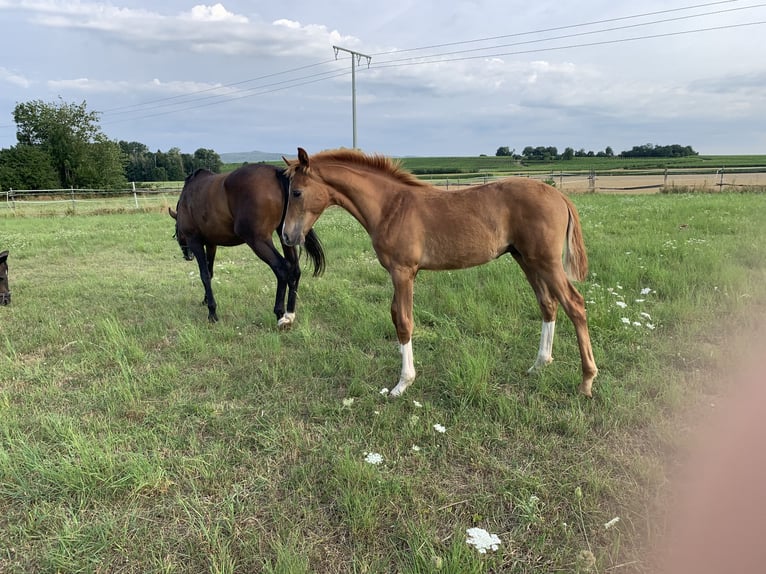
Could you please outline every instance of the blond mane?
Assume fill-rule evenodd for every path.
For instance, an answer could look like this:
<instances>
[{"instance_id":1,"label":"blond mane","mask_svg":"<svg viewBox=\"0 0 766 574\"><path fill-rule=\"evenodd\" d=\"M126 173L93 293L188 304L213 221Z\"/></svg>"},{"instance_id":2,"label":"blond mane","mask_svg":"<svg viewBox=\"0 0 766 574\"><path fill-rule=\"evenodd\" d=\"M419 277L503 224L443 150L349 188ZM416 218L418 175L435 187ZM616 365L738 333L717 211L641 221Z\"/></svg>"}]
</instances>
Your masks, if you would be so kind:
<instances>
[{"instance_id":1,"label":"blond mane","mask_svg":"<svg viewBox=\"0 0 766 574\"><path fill-rule=\"evenodd\" d=\"M421 180L401 166L398 160L385 156L377 154L368 155L358 150L345 148L321 151L309 157L310 162L309 169L314 165L324 163L345 163L365 167L386 173L404 184L416 186L430 187L428 183ZM291 176L299 166L296 160L287 167L287 175Z\"/></svg>"}]
</instances>

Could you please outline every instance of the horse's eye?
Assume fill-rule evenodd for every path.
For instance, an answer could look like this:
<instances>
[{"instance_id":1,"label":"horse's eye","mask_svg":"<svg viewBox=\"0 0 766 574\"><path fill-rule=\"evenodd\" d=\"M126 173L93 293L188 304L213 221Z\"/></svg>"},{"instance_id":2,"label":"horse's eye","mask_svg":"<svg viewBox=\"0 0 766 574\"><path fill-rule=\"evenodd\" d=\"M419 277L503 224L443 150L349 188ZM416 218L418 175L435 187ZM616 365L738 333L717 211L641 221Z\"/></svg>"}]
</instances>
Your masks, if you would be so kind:
<instances>
[{"instance_id":1,"label":"horse's eye","mask_svg":"<svg viewBox=\"0 0 766 574\"><path fill-rule=\"evenodd\" d=\"M302 191L299 189L293 189L292 192L292 197L295 198L300 198L302 194Z\"/></svg>"}]
</instances>

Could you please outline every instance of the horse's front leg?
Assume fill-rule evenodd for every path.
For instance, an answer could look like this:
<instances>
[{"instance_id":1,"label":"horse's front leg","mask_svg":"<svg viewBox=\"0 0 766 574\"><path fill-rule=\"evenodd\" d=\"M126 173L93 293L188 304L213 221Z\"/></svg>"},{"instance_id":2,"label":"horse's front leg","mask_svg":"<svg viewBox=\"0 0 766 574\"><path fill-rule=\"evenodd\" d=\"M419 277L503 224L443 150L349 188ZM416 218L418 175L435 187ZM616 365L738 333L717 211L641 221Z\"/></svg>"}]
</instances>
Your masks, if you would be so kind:
<instances>
[{"instance_id":1,"label":"horse's front leg","mask_svg":"<svg viewBox=\"0 0 766 574\"><path fill-rule=\"evenodd\" d=\"M189 247L198 263L200 278L203 284L205 295L202 303L207 305L209 311L208 320L211 322L218 322L218 317L216 312L217 305L213 295L211 283L213 262L214 262L216 250L215 246L208 246L207 251L202 244L197 242L190 242Z\"/></svg>"},{"instance_id":2,"label":"horse's front leg","mask_svg":"<svg viewBox=\"0 0 766 574\"><path fill-rule=\"evenodd\" d=\"M214 275L214 262L216 257L217 249L216 245L207 244L204 248L205 257L208 275L208 281L211 282ZM205 297L202 304L209 305L208 296L208 290L206 287ZM210 297L212 297L212 290L210 287Z\"/></svg>"},{"instance_id":3,"label":"horse's front leg","mask_svg":"<svg viewBox=\"0 0 766 574\"><path fill-rule=\"evenodd\" d=\"M281 296L278 292L278 300L284 304L285 290L287 286L287 306L286 311L278 320L278 328L283 329L291 327L295 320L298 289L301 273L297 248L292 246L287 246L282 243L285 260L286 276L281 287Z\"/></svg>"},{"instance_id":4,"label":"horse's front leg","mask_svg":"<svg viewBox=\"0 0 766 574\"><path fill-rule=\"evenodd\" d=\"M270 236L262 237L249 238L247 242L255 254L270 267L275 276L277 283L275 301L273 310L277 320L277 325L279 329L286 329L290 327L294 321L294 312L285 314L285 305L284 301L288 285L289 269L290 266L288 262L279 252L274 245Z\"/></svg>"},{"instance_id":5,"label":"horse's front leg","mask_svg":"<svg viewBox=\"0 0 766 574\"><path fill-rule=\"evenodd\" d=\"M397 385L390 391L390 396L395 397L400 396L414 381L416 374L412 344L411 339L414 325L413 314L413 287L416 271L409 269L398 269L390 272L394 287L394 294L391 309L392 320L396 329L402 360L401 374Z\"/></svg>"}]
</instances>

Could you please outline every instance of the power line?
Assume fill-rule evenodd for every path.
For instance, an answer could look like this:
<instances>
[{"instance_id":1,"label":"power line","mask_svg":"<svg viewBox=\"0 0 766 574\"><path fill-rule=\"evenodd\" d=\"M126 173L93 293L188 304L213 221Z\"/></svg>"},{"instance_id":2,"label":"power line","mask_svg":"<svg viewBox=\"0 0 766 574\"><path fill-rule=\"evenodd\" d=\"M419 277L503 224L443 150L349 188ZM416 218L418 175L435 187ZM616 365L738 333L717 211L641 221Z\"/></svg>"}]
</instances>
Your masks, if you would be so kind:
<instances>
[{"instance_id":1,"label":"power line","mask_svg":"<svg viewBox=\"0 0 766 574\"><path fill-rule=\"evenodd\" d=\"M522 45L530 45L559 40L617 31L657 24L760 8L766 4L758 4L748 6L725 9L640 23L497 45L379 61L368 67L378 69L469 60L474 59L534 53L620 43L759 25L766 23L761 21L613 39L582 43L534 48L523 50L485 53L492 50ZM336 60L327 60L249 79L184 94L106 110L101 113L128 114L141 114L146 111L177 107L163 112L134 116L130 121L199 108L262 95L344 76L349 72L336 73L332 70L252 87L245 90L238 90L230 94L208 94L213 92L334 63ZM381 52L376 55L391 56L425 50L486 42L502 39L576 28L611 22L615 22L731 3L739 0L721 1L621 17L498 36L399 50L395 52ZM120 123L127 120L112 120L104 123ZM467 55L482 51L482 55Z\"/></svg>"},{"instance_id":2,"label":"power line","mask_svg":"<svg viewBox=\"0 0 766 574\"><path fill-rule=\"evenodd\" d=\"M279 72L268 74L254 78L249 79L195 91L188 94L173 96L151 100L136 104L129 105L103 110L102 113L109 113L119 111L128 108L132 108L155 103L178 99L212 91L228 88L269 78L287 74L335 62L335 60L328 60L323 62L319 62L302 66Z\"/></svg>"},{"instance_id":3,"label":"power line","mask_svg":"<svg viewBox=\"0 0 766 574\"><path fill-rule=\"evenodd\" d=\"M438 44L428 46L383 52L372 54L374 56L379 56L394 53L402 53L468 44L497 40L508 38L569 29L632 19L688 10L716 5L727 4L740 1L741 0L724 0L720 1L677 8L626 16L555 27L536 30L469 40ZM713 12L709 14L714 14L717 12Z\"/></svg>"},{"instance_id":4,"label":"power line","mask_svg":"<svg viewBox=\"0 0 766 574\"><path fill-rule=\"evenodd\" d=\"M533 44L557 40L572 38L643 27L656 24L672 22L712 15L717 15L744 10L752 8L758 8L766 6L766 4L759 4L751 6L734 8L692 15L682 16L648 22L627 25L562 35L517 42L463 50L441 53L431 56L422 56L423 58L434 57L468 53L527 44ZM404 61L417 58L412 56L411 58L384 61L381 63ZM530 33L519 33L521 34L510 35L504 37L519 37ZM571 26L557 28L559 29L571 28Z\"/></svg>"},{"instance_id":5,"label":"power line","mask_svg":"<svg viewBox=\"0 0 766 574\"><path fill-rule=\"evenodd\" d=\"M766 24L766 21L751 22L682 31L662 33L649 35L591 42L550 47L545 47L514 51L450 58L439 60L415 61L405 61L415 59L395 60L388 64L386 62L373 66L374 69L389 68L410 65L417 65L461 61L474 59L526 54L568 49L606 45L642 40L684 35L697 33L739 28ZM441 55L430 56L435 58Z\"/></svg>"}]
</instances>

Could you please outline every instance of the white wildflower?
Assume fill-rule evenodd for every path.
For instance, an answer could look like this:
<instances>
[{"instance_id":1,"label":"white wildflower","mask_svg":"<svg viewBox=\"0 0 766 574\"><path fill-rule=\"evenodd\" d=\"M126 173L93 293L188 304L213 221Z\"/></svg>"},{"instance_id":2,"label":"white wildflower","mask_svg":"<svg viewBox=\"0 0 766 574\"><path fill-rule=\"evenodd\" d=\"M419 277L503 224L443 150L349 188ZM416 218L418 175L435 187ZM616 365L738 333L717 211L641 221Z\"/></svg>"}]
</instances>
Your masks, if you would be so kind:
<instances>
[{"instance_id":1,"label":"white wildflower","mask_svg":"<svg viewBox=\"0 0 766 574\"><path fill-rule=\"evenodd\" d=\"M626 317L622 317L621 319L622 323L626 324L630 324L630 319Z\"/></svg>"},{"instance_id":2,"label":"white wildflower","mask_svg":"<svg viewBox=\"0 0 766 574\"><path fill-rule=\"evenodd\" d=\"M622 308L626 308L627 306L627 304L623 301L618 301L615 303L618 307Z\"/></svg>"},{"instance_id":3,"label":"white wildflower","mask_svg":"<svg viewBox=\"0 0 766 574\"><path fill-rule=\"evenodd\" d=\"M421 447L417 445L412 445L411 450L414 452L419 452L421 449Z\"/></svg>"},{"instance_id":4,"label":"white wildflower","mask_svg":"<svg viewBox=\"0 0 766 574\"><path fill-rule=\"evenodd\" d=\"M368 463L373 465L377 465L383 463L383 458L381 454L372 452L368 454L367 452L364 460Z\"/></svg>"},{"instance_id":5,"label":"white wildflower","mask_svg":"<svg viewBox=\"0 0 766 574\"><path fill-rule=\"evenodd\" d=\"M641 323L637 321L633 321L632 324L632 325L637 327L641 327L642 325Z\"/></svg>"},{"instance_id":6,"label":"white wildflower","mask_svg":"<svg viewBox=\"0 0 766 574\"><path fill-rule=\"evenodd\" d=\"M641 295L646 295L650 294L653 290L651 288L645 287L646 288L642 288L640 292Z\"/></svg>"},{"instance_id":7,"label":"white wildflower","mask_svg":"<svg viewBox=\"0 0 766 574\"><path fill-rule=\"evenodd\" d=\"M434 430L435 430L440 433L444 433L446 432L446 428L442 425L437 423L433 425Z\"/></svg>"},{"instance_id":8,"label":"white wildflower","mask_svg":"<svg viewBox=\"0 0 766 574\"><path fill-rule=\"evenodd\" d=\"M646 319L652 320L651 319L651 315L645 312L641 312L640 315Z\"/></svg>"},{"instance_id":9,"label":"white wildflower","mask_svg":"<svg viewBox=\"0 0 766 574\"><path fill-rule=\"evenodd\" d=\"M348 398L343 399L342 404L346 407L350 407L354 402L354 398L352 397Z\"/></svg>"},{"instance_id":10,"label":"white wildflower","mask_svg":"<svg viewBox=\"0 0 766 574\"><path fill-rule=\"evenodd\" d=\"M607 530L611 528L617 524L620 520L620 518L619 517L615 517L610 520L604 524L604 528Z\"/></svg>"},{"instance_id":11,"label":"white wildflower","mask_svg":"<svg viewBox=\"0 0 766 574\"><path fill-rule=\"evenodd\" d=\"M380 390L380 394L383 395L387 395L389 393L389 389L387 388L383 388Z\"/></svg>"},{"instance_id":12,"label":"white wildflower","mask_svg":"<svg viewBox=\"0 0 766 574\"><path fill-rule=\"evenodd\" d=\"M491 534L486 530L479 528L470 528L465 531L468 534L467 543L476 547L479 553L485 554L489 549L496 551L501 543L500 539L496 534Z\"/></svg>"},{"instance_id":13,"label":"white wildflower","mask_svg":"<svg viewBox=\"0 0 766 574\"><path fill-rule=\"evenodd\" d=\"M635 299L635 302L638 303L642 303L646 301L645 299Z\"/></svg>"},{"instance_id":14,"label":"white wildflower","mask_svg":"<svg viewBox=\"0 0 766 574\"><path fill-rule=\"evenodd\" d=\"M415 400L413 400L413 402L414 406L418 408L422 408L423 405L419 402Z\"/></svg>"},{"instance_id":15,"label":"white wildflower","mask_svg":"<svg viewBox=\"0 0 766 574\"><path fill-rule=\"evenodd\" d=\"M657 327L654 324L650 323L646 323L646 327L651 330L653 330Z\"/></svg>"}]
</instances>

